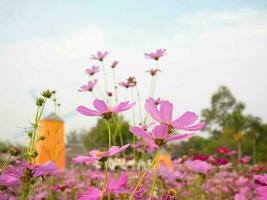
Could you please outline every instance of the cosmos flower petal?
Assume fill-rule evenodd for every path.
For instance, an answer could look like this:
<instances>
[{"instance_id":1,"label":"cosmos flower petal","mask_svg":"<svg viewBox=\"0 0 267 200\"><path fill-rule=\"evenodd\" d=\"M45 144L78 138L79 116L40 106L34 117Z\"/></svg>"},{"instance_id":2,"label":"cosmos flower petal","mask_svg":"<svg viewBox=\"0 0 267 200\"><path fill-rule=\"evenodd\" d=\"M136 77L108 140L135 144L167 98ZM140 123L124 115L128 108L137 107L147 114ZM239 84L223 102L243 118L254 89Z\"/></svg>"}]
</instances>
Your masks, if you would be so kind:
<instances>
[{"instance_id":1,"label":"cosmos flower petal","mask_svg":"<svg viewBox=\"0 0 267 200\"><path fill-rule=\"evenodd\" d=\"M166 141L171 141L178 140L187 139L191 138L194 134L192 133L190 134L178 134L172 135L166 139L168 140Z\"/></svg>"},{"instance_id":2,"label":"cosmos flower petal","mask_svg":"<svg viewBox=\"0 0 267 200\"><path fill-rule=\"evenodd\" d=\"M150 115L153 119L159 122L162 122L163 121L161 117L160 113L157 109L156 105L154 104L154 100L151 98L150 98L146 100L145 104L145 108L146 110Z\"/></svg>"},{"instance_id":3,"label":"cosmos flower petal","mask_svg":"<svg viewBox=\"0 0 267 200\"><path fill-rule=\"evenodd\" d=\"M162 122L168 123L172 121L173 109L173 104L168 101L161 101L160 106L160 113L162 117L161 117L163 121Z\"/></svg>"},{"instance_id":4,"label":"cosmos flower petal","mask_svg":"<svg viewBox=\"0 0 267 200\"><path fill-rule=\"evenodd\" d=\"M156 139L163 139L163 140L167 139L169 135L168 134L168 127L165 125L159 125L155 127L152 131L152 137Z\"/></svg>"},{"instance_id":5,"label":"cosmos flower petal","mask_svg":"<svg viewBox=\"0 0 267 200\"><path fill-rule=\"evenodd\" d=\"M71 160L75 163L91 163L97 160L96 158L87 156L78 156L74 158Z\"/></svg>"},{"instance_id":6,"label":"cosmos flower petal","mask_svg":"<svg viewBox=\"0 0 267 200\"><path fill-rule=\"evenodd\" d=\"M130 128L129 130L134 134L137 136L147 139L148 141L152 141L153 143L153 138L145 131L143 129L139 127L130 127Z\"/></svg>"},{"instance_id":7,"label":"cosmos flower petal","mask_svg":"<svg viewBox=\"0 0 267 200\"><path fill-rule=\"evenodd\" d=\"M93 103L94 107L99 111L102 113L108 112L109 111L109 107L108 106L104 101L99 99L95 99Z\"/></svg>"},{"instance_id":8,"label":"cosmos flower petal","mask_svg":"<svg viewBox=\"0 0 267 200\"><path fill-rule=\"evenodd\" d=\"M195 113L191 112L187 111L189 112L186 112L181 116L178 118L173 122L173 126L178 129L183 130L183 128L193 124L194 123L195 123L198 118L198 117Z\"/></svg>"},{"instance_id":9,"label":"cosmos flower petal","mask_svg":"<svg viewBox=\"0 0 267 200\"><path fill-rule=\"evenodd\" d=\"M93 110L90 109L84 106L78 106L76 110L80 113L87 116L100 116L101 114L101 112Z\"/></svg>"}]
</instances>

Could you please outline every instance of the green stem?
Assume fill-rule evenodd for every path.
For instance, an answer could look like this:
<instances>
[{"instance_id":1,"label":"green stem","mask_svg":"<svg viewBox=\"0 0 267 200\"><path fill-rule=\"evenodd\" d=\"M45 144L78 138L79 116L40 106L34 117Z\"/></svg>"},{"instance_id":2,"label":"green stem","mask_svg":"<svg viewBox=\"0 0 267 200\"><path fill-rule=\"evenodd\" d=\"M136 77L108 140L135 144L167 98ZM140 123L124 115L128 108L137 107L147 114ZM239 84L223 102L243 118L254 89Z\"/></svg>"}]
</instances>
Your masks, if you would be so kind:
<instances>
[{"instance_id":1,"label":"green stem","mask_svg":"<svg viewBox=\"0 0 267 200\"><path fill-rule=\"evenodd\" d=\"M108 120L107 125L108 129L109 141L109 150L111 147L111 132L110 123Z\"/></svg>"},{"instance_id":2,"label":"green stem","mask_svg":"<svg viewBox=\"0 0 267 200\"><path fill-rule=\"evenodd\" d=\"M2 171L3 172L5 169L9 161L12 156L11 153L5 161L3 165L0 170L0 175Z\"/></svg>"},{"instance_id":3,"label":"green stem","mask_svg":"<svg viewBox=\"0 0 267 200\"><path fill-rule=\"evenodd\" d=\"M155 162L155 165L153 175L153 180L150 192L150 196L149 200L152 200L154 189L157 178L157 174L158 162L158 156ZM159 153L160 151L160 146L158 149Z\"/></svg>"},{"instance_id":4,"label":"green stem","mask_svg":"<svg viewBox=\"0 0 267 200\"><path fill-rule=\"evenodd\" d=\"M143 180L156 161L158 158L160 152L159 149L158 149L154 157L154 158L150 164L144 172L140 179L139 180L136 186L131 194L130 198L128 199L131 200L132 200L134 196L135 193L141 184Z\"/></svg>"},{"instance_id":5,"label":"green stem","mask_svg":"<svg viewBox=\"0 0 267 200\"><path fill-rule=\"evenodd\" d=\"M118 99L117 88L116 79L115 68L113 68L113 80L114 88L115 102L117 105Z\"/></svg>"},{"instance_id":6,"label":"green stem","mask_svg":"<svg viewBox=\"0 0 267 200\"><path fill-rule=\"evenodd\" d=\"M104 164L104 170L105 176L104 183L101 196L101 200L103 199L103 196L105 192L105 189L108 183L108 162L106 161L102 164ZM110 200L110 193L108 188L108 200Z\"/></svg>"}]
</instances>

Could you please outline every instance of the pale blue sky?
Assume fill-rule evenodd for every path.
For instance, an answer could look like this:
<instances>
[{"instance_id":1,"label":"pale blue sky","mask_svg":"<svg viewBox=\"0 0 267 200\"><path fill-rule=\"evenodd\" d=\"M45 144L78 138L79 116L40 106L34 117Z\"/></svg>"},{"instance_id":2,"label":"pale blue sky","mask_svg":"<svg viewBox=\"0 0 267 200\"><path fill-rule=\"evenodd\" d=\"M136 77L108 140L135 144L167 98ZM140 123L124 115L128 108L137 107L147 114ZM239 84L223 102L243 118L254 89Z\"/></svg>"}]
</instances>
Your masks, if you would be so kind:
<instances>
[{"instance_id":1,"label":"pale blue sky","mask_svg":"<svg viewBox=\"0 0 267 200\"><path fill-rule=\"evenodd\" d=\"M160 75L157 95L168 99L174 102L177 116L183 112L189 110L200 113L201 109L208 106L211 94L222 84L229 86L237 98L243 100L247 105L247 112L260 116L267 122L266 104L267 100L267 63L266 59L267 45L267 0L182 0L152 1L102 0L92 1L48 0L44 1L34 0L0 0L0 88L1 92L0 117L0 129L1 139L15 139L22 142L25 138L21 132L21 127L27 127L34 114L33 100L30 94L30 90L39 91L46 88L53 88L57 90L62 103L62 113L73 111L80 104L90 104L88 95L78 93L77 89L88 80L82 70L94 63L88 59L89 55L98 50L107 50L111 52L107 62L109 63L114 59L120 60L118 79L123 80L126 76L134 74L142 85L143 101L148 91L144 86L149 84L147 75L143 73L154 64L144 58L143 53L158 48L167 48L168 54L162 61L162 71ZM66 130L79 129L92 125L95 121L81 116L77 116L66 121ZM49 108L46 113L50 112Z\"/></svg>"}]
</instances>

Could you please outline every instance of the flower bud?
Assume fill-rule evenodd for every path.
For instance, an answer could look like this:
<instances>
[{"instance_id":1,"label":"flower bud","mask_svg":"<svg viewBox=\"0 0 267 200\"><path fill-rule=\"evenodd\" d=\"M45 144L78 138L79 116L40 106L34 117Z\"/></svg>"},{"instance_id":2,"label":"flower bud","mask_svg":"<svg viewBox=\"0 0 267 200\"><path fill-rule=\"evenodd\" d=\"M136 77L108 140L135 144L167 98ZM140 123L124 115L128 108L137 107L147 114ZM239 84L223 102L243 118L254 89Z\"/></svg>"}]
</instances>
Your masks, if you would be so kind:
<instances>
[{"instance_id":1,"label":"flower bud","mask_svg":"<svg viewBox=\"0 0 267 200\"><path fill-rule=\"evenodd\" d=\"M44 90L41 95L46 98L50 98L52 96L53 92L52 90L52 92L49 90Z\"/></svg>"},{"instance_id":2,"label":"flower bud","mask_svg":"<svg viewBox=\"0 0 267 200\"><path fill-rule=\"evenodd\" d=\"M17 147L12 147L12 149L11 147L9 151L10 155L17 157L15 156L18 156L20 153L20 149L16 148Z\"/></svg>"},{"instance_id":3,"label":"flower bud","mask_svg":"<svg viewBox=\"0 0 267 200\"><path fill-rule=\"evenodd\" d=\"M44 104L44 99L40 97L41 98L37 98L36 100L36 104L39 108L40 107Z\"/></svg>"}]
</instances>

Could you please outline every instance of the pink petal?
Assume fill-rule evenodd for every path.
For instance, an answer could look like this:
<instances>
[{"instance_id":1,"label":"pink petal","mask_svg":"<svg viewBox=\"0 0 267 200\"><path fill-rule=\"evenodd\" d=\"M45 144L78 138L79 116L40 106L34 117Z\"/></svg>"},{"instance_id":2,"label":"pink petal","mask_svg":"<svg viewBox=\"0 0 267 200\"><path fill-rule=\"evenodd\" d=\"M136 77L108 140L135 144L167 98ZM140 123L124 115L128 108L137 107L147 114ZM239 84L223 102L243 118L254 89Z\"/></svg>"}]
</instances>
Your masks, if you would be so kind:
<instances>
[{"instance_id":1,"label":"pink petal","mask_svg":"<svg viewBox=\"0 0 267 200\"><path fill-rule=\"evenodd\" d=\"M205 122L201 122L192 126L186 127L185 127L182 129L179 130L193 131L201 130L205 125Z\"/></svg>"},{"instance_id":2,"label":"pink petal","mask_svg":"<svg viewBox=\"0 0 267 200\"><path fill-rule=\"evenodd\" d=\"M76 163L91 163L97 160L97 159L93 157L83 156L78 156L72 159L72 161Z\"/></svg>"},{"instance_id":3,"label":"pink petal","mask_svg":"<svg viewBox=\"0 0 267 200\"><path fill-rule=\"evenodd\" d=\"M161 139L165 140L168 136L168 127L165 125L159 125L157 126L152 130L152 134L153 138L160 139Z\"/></svg>"},{"instance_id":4,"label":"pink petal","mask_svg":"<svg viewBox=\"0 0 267 200\"><path fill-rule=\"evenodd\" d=\"M129 130L134 134L140 137L147 139L148 141L152 141L153 143L153 138L145 131L141 128L139 127L130 127L130 128Z\"/></svg>"},{"instance_id":5,"label":"pink petal","mask_svg":"<svg viewBox=\"0 0 267 200\"><path fill-rule=\"evenodd\" d=\"M102 113L104 113L109 111L109 107L108 106L103 100L95 99L93 103L94 107L99 111Z\"/></svg>"},{"instance_id":6,"label":"pink petal","mask_svg":"<svg viewBox=\"0 0 267 200\"><path fill-rule=\"evenodd\" d=\"M198 117L195 113L191 112L187 111L189 112L186 112L181 116L174 121L173 123L174 127L178 129L183 128L192 124L198 119Z\"/></svg>"},{"instance_id":7,"label":"pink petal","mask_svg":"<svg viewBox=\"0 0 267 200\"><path fill-rule=\"evenodd\" d=\"M176 134L174 135L173 135L167 138L167 141L171 141L178 140L187 139L191 138L194 134Z\"/></svg>"},{"instance_id":8,"label":"pink petal","mask_svg":"<svg viewBox=\"0 0 267 200\"><path fill-rule=\"evenodd\" d=\"M115 113L117 113L128 110L134 106L135 104L135 102L130 104L129 105L129 101L125 101L127 102L122 102L111 110Z\"/></svg>"},{"instance_id":9,"label":"pink petal","mask_svg":"<svg viewBox=\"0 0 267 200\"><path fill-rule=\"evenodd\" d=\"M161 118L164 120L161 122L164 122L168 124L172 122L173 108L173 104L168 101L161 101L160 106L160 110Z\"/></svg>"},{"instance_id":10,"label":"pink petal","mask_svg":"<svg viewBox=\"0 0 267 200\"><path fill-rule=\"evenodd\" d=\"M76 110L80 113L87 116L99 116L102 114L100 112L92 110L84 106L78 106Z\"/></svg>"},{"instance_id":11,"label":"pink petal","mask_svg":"<svg viewBox=\"0 0 267 200\"><path fill-rule=\"evenodd\" d=\"M146 100L145 104L145 108L146 110L150 115L153 119L159 122L160 122L164 121L162 120L160 112L158 111L156 105L154 104L154 100L151 98L150 98Z\"/></svg>"}]
</instances>

